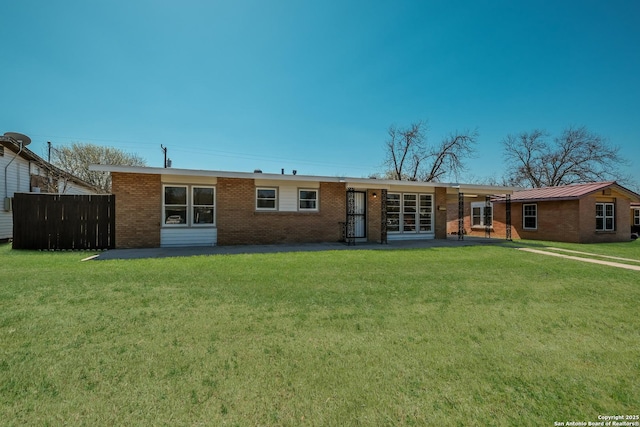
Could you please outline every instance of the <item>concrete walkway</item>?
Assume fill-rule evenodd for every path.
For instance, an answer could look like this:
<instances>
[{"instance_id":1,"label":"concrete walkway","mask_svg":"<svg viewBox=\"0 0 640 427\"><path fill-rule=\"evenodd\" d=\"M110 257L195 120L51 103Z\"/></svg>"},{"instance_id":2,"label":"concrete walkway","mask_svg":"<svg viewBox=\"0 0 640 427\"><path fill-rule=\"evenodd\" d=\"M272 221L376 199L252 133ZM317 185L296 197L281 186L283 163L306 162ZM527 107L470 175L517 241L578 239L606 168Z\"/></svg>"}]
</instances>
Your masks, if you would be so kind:
<instances>
[{"instance_id":1,"label":"concrete walkway","mask_svg":"<svg viewBox=\"0 0 640 427\"><path fill-rule=\"evenodd\" d=\"M552 252L553 251L561 251L594 257L614 259L639 263L640 261L631 259L613 257L602 255L578 251L549 247L538 249L526 248L522 247L517 249L519 250L537 254L552 256L584 262L597 264L632 270L640 271L640 266L633 265L598 259L573 256L560 253Z\"/></svg>"},{"instance_id":2,"label":"concrete walkway","mask_svg":"<svg viewBox=\"0 0 640 427\"><path fill-rule=\"evenodd\" d=\"M337 250L379 250L416 249L442 247L458 247L484 245L497 245L505 243L505 240L483 238L467 237L463 240L458 240L456 236L448 239L414 240L410 241L391 241L387 244L371 243L360 243L350 246L340 242L330 243L296 244L270 245L252 245L166 248L116 249L105 251L89 259L98 260L131 259L181 257L204 255L221 255L292 252L307 252Z\"/></svg>"}]
</instances>

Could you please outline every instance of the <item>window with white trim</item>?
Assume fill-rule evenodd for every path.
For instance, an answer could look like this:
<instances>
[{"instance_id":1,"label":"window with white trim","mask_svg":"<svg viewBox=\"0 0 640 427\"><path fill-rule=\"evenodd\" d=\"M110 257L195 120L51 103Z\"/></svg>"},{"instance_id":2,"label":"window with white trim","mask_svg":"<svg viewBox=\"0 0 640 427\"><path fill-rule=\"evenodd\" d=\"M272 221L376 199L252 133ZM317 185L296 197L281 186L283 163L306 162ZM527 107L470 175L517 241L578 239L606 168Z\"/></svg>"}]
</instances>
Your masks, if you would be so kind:
<instances>
[{"instance_id":1,"label":"window with white trim","mask_svg":"<svg viewBox=\"0 0 640 427\"><path fill-rule=\"evenodd\" d=\"M277 210L278 205L277 200L278 193L277 188L256 188L256 210Z\"/></svg>"},{"instance_id":2,"label":"window with white trim","mask_svg":"<svg viewBox=\"0 0 640 427\"><path fill-rule=\"evenodd\" d=\"M400 198L400 194L394 193L387 193L387 231L391 233L400 231L400 215L401 209Z\"/></svg>"},{"instance_id":3,"label":"window with white trim","mask_svg":"<svg viewBox=\"0 0 640 427\"><path fill-rule=\"evenodd\" d=\"M492 226L493 210L493 204L484 202L471 202L471 223L472 227L479 227Z\"/></svg>"},{"instance_id":4,"label":"window with white trim","mask_svg":"<svg viewBox=\"0 0 640 427\"><path fill-rule=\"evenodd\" d=\"M523 229L533 230L537 229L537 204L523 204Z\"/></svg>"},{"instance_id":5,"label":"window with white trim","mask_svg":"<svg viewBox=\"0 0 640 427\"><path fill-rule=\"evenodd\" d=\"M194 186L192 189L192 221L193 225L213 225L215 222L215 189L212 187L198 187Z\"/></svg>"},{"instance_id":6,"label":"window with white trim","mask_svg":"<svg viewBox=\"0 0 640 427\"><path fill-rule=\"evenodd\" d=\"M433 209L432 196L425 194L419 194L419 232L429 232L433 231L432 227L433 223L432 221L433 217Z\"/></svg>"},{"instance_id":7,"label":"window with white trim","mask_svg":"<svg viewBox=\"0 0 640 427\"><path fill-rule=\"evenodd\" d=\"M417 194L403 194L403 213L402 218L403 232L416 232L416 223L417 201Z\"/></svg>"},{"instance_id":8,"label":"window with white trim","mask_svg":"<svg viewBox=\"0 0 640 427\"><path fill-rule=\"evenodd\" d=\"M615 207L614 203L596 203L596 231L615 231Z\"/></svg>"},{"instance_id":9,"label":"window with white trim","mask_svg":"<svg viewBox=\"0 0 640 427\"><path fill-rule=\"evenodd\" d=\"M182 186L166 185L164 188L164 225L187 225L187 186Z\"/></svg>"},{"instance_id":10,"label":"window with white trim","mask_svg":"<svg viewBox=\"0 0 640 427\"><path fill-rule=\"evenodd\" d=\"M433 231L433 200L432 195L428 194L402 193L387 193L387 231L391 233L429 233Z\"/></svg>"},{"instance_id":11,"label":"window with white trim","mask_svg":"<svg viewBox=\"0 0 640 427\"><path fill-rule=\"evenodd\" d=\"M640 226L640 209L634 209L634 225L639 226Z\"/></svg>"},{"instance_id":12,"label":"window with white trim","mask_svg":"<svg viewBox=\"0 0 640 427\"><path fill-rule=\"evenodd\" d=\"M300 189L298 193L298 207L300 211L318 211L318 190L312 189Z\"/></svg>"},{"instance_id":13,"label":"window with white trim","mask_svg":"<svg viewBox=\"0 0 640 427\"><path fill-rule=\"evenodd\" d=\"M215 225L215 188L211 187L178 185L164 185L163 211L164 217L163 221L165 226L210 226Z\"/></svg>"}]
</instances>

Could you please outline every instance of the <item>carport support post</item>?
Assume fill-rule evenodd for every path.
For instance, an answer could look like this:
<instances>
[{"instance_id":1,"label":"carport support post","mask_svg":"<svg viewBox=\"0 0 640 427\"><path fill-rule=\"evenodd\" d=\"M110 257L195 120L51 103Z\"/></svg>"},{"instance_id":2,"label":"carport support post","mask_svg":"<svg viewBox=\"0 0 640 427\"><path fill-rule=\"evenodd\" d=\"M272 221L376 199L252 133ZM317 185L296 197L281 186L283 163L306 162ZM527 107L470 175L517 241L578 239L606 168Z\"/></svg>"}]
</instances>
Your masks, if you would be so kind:
<instances>
[{"instance_id":1,"label":"carport support post","mask_svg":"<svg viewBox=\"0 0 640 427\"><path fill-rule=\"evenodd\" d=\"M465 231L464 228L464 193L460 192L458 194L458 240L463 240Z\"/></svg>"},{"instance_id":2,"label":"carport support post","mask_svg":"<svg viewBox=\"0 0 640 427\"><path fill-rule=\"evenodd\" d=\"M355 245L355 189L351 187L347 189L347 198L346 202L347 206L346 229L345 238L347 245Z\"/></svg>"},{"instance_id":3,"label":"carport support post","mask_svg":"<svg viewBox=\"0 0 640 427\"><path fill-rule=\"evenodd\" d=\"M508 241L512 241L512 229L511 206L511 196L510 194L506 194L506 204L505 208L506 216L505 220L506 224L506 240Z\"/></svg>"},{"instance_id":4,"label":"carport support post","mask_svg":"<svg viewBox=\"0 0 640 427\"><path fill-rule=\"evenodd\" d=\"M387 190L382 188L381 193L381 198L380 202L381 208L381 244L388 244L387 227Z\"/></svg>"},{"instance_id":5,"label":"carport support post","mask_svg":"<svg viewBox=\"0 0 640 427\"><path fill-rule=\"evenodd\" d=\"M436 208L435 213L435 239L447 239L447 209L446 211L447 203L447 187L435 187L435 204Z\"/></svg>"},{"instance_id":6,"label":"carport support post","mask_svg":"<svg viewBox=\"0 0 640 427\"><path fill-rule=\"evenodd\" d=\"M486 239L491 237L491 229L493 220L492 213L491 196L487 195L486 194L485 199L484 215L485 235Z\"/></svg>"}]
</instances>

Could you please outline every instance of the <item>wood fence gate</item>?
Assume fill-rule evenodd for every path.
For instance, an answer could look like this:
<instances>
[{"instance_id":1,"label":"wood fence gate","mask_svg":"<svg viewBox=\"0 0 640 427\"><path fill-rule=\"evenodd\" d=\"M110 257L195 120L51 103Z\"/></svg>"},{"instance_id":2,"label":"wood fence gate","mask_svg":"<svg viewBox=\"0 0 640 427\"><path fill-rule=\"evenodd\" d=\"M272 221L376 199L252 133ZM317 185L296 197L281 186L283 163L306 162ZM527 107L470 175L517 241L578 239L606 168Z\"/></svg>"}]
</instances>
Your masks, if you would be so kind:
<instances>
[{"instance_id":1,"label":"wood fence gate","mask_svg":"<svg viewBox=\"0 0 640 427\"><path fill-rule=\"evenodd\" d=\"M52 250L111 249L115 248L115 195L71 195L49 194L15 193L13 203L13 249L45 249Z\"/></svg>"}]
</instances>

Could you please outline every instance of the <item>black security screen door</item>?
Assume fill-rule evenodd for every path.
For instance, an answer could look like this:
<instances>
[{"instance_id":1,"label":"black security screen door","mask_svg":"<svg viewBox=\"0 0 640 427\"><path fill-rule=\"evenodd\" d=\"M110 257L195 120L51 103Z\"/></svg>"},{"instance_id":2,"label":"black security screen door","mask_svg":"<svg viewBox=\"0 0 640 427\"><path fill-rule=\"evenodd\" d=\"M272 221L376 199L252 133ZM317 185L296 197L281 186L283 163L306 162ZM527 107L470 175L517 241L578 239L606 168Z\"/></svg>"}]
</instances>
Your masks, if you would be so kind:
<instances>
[{"instance_id":1,"label":"black security screen door","mask_svg":"<svg viewBox=\"0 0 640 427\"><path fill-rule=\"evenodd\" d=\"M366 238L366 193L364 192L355 191L354 189L350 188L347 192L347 210L346 233L346 240L350 243L355 243L355 238Z\"/></svg>"}]
</instances>

